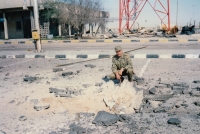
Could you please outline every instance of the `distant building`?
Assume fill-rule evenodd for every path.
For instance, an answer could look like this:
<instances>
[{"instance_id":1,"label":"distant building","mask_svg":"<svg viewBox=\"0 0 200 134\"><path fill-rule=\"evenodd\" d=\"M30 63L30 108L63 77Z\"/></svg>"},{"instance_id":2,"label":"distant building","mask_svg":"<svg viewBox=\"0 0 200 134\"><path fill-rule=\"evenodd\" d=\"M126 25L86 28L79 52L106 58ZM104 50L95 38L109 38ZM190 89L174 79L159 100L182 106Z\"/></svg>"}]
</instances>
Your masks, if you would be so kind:
<instances>
[{"instance_id":1,"label":"distant building","mask_svg":"<svg viewBox=\"0 0 200 134\"><path fill-rule=\"evenodd\" d=\"M6 39L25 38L32 38L32 36L31 32L34 28L34 24L33 5L33 1L31 0L0 0L0 39ZM41 34L43 38L47 37L47 35L52 34L53 36L57 36L61 35L61 29L59 25L56 21L50 20L49 22L45 22L43 18L40 18L40 28ZM41 12L43 11L40 11L45 9L41 8L40 8L44 0L38 0L40 13ZM108 13L106 12L101 11L103 17L104 16L108 16ZM72 32L73 35L73 30L71 30Z\"/></svg>"}]
</instances>

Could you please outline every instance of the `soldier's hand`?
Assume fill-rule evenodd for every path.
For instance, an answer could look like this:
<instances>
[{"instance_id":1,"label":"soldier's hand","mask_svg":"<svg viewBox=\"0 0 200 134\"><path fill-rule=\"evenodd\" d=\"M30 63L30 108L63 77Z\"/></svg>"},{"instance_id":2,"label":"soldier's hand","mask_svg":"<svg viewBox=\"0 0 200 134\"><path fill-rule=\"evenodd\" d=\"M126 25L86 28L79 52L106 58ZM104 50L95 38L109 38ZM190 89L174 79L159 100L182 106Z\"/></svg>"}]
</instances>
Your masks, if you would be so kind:
<instances>
[{"instance_id":1,"label":"soldier's hand","mask_svg":"<svg viewBox=\"0 0 200 134\"><path fill-rule=\"evenodd\" d=\"M124 70L124 68L123 68L119 70L118 74L121 75L122 75L122 74Z\"/></svg>"},{"instance_id":2,"label":"soldier's hand","mask_svg":"<svg viewBox=\"0 0 200 134\"><path fill-rule=\"evenodd\" d=\"M116 77L119 81L121 76L118 74L116 74Z\"/></svg>"}]
</instances>

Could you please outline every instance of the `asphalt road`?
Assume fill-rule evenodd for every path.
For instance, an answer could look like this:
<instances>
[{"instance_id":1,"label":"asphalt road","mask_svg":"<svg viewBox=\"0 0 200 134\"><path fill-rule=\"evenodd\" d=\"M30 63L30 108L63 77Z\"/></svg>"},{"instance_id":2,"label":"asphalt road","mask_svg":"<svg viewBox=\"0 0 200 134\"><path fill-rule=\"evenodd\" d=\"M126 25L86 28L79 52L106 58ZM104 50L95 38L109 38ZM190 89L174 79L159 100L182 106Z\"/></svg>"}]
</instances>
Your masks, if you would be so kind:
<instances>
[{"instance_id":1,"label":"asphalt road","mask_svg":"<svg viewBox=\"0 0 200 134\"><path fill-rule=\"evenodd\" d=\"M59 43L55 43L43 44L43 49L47 51L54 51L59 50L63 51L72 50L76 51L81 50L113 50L113 49L116 45L120 45L124 47L123 48L124 50L128 50L138 48L142 46L147 46L146 50L150 51L153 50L194 50L199 50L200 48L200 42L183 43L177 42L173 43L157 43L151 42L153 43L65 43L67 44ZM0 51L26 51L29 49L34 50L34 45L32 44L4 44L0 45Z\"/></svg>"}]
</instances>

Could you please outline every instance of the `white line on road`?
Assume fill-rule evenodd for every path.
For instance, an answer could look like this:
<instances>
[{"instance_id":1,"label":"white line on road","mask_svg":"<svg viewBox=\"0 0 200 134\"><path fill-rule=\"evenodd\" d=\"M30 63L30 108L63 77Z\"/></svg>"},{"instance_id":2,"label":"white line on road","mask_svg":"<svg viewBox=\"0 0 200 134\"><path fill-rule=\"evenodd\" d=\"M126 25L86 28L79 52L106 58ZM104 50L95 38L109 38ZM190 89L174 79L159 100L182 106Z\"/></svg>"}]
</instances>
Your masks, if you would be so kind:
<instances>
[{"instance_id":1,"label":"white line on road","mask_svg":"<svg viewBox=\"0 0 200 134\"><path fill-rule=\"evenodd\" d=\"M22 63L27 62L32 60L34 59L29 59L31 60L28 60L20 62L15 63L8 65L2 67L7 67L11 66Z\"/></svg>"},{"instance_id":2,"label":"white line on road","mask_svg":"<svg viewBox=\"0 0 200 134\"><path fill-rule=\"evenodd\" d=\"M145 64L140 73L138 76L138 77L142 77L144 73L144 72L146 69L151 60L150 58L149 60L147 60L146 64Z\"/></svg>"}]
</instances>

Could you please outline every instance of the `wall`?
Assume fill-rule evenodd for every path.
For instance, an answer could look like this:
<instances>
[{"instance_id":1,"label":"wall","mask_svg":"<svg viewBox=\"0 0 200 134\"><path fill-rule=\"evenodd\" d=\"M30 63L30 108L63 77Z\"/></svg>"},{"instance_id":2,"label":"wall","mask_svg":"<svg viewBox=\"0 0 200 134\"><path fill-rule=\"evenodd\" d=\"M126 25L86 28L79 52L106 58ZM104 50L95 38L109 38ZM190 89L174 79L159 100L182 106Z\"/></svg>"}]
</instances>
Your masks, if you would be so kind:
<instances>
[{"instance_id":1,"label":"wall","mask_svg":"<svg viewBox=\"0 0 200 134\"><path fill-rule=\"evenodd\" d=\"M0 0L0 9L15 8L23 7L24 1L28 2L27 3L27 6L30 6L31 2L30 1L32 0Z\"/></svg>"}]
</instances>

